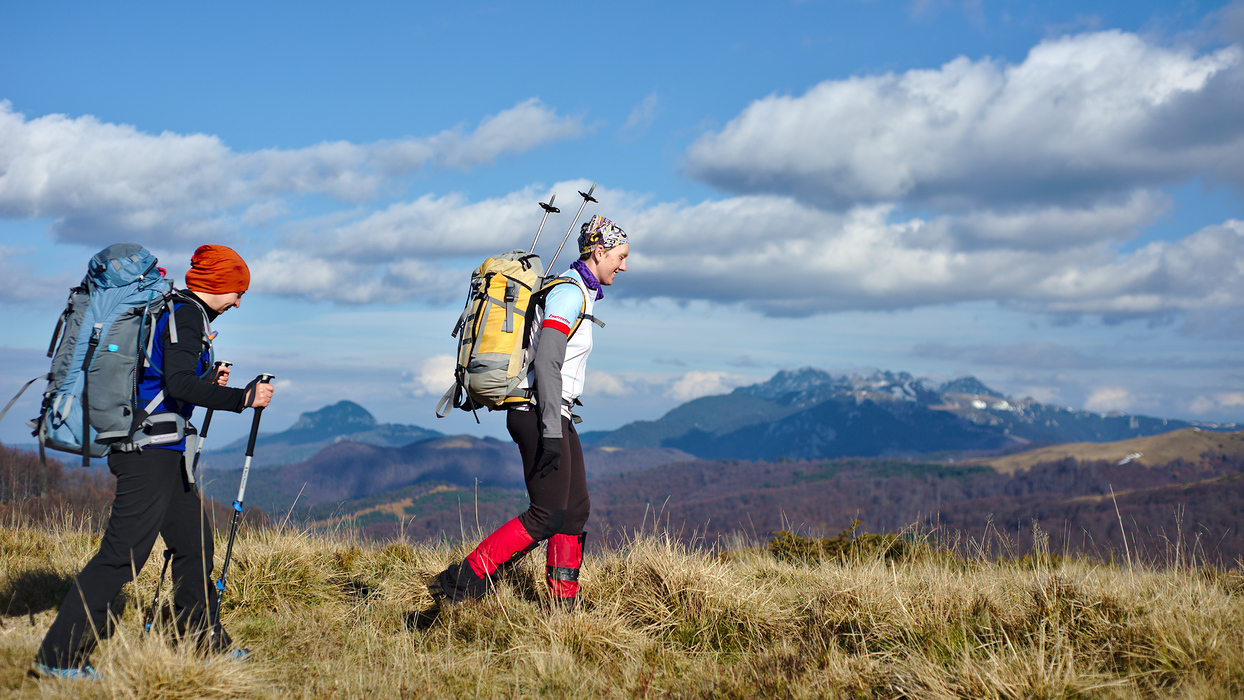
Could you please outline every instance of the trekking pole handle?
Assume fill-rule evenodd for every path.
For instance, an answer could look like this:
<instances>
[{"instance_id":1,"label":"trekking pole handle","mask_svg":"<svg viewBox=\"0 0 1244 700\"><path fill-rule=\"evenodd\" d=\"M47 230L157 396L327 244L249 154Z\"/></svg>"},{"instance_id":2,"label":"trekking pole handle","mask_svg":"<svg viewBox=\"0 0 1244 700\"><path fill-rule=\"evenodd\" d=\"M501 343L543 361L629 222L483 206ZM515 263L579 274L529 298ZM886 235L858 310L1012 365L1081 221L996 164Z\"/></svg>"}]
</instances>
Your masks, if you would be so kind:
<instances>
[{"instance_id":1,"label":"trekking pole handle","mask_svg":"<svg viewBox=\"0 0 1244 700\"><path fill-rule=\"evenodd\" d=\"M555 191L551 196L549 202L539 202L539 206L545 211L532 244L529 250L530 253L534 253L536 244L539 238L546 221L550 213L560 213L560 209L552 205L556 197Z\"/></svg>"},{"instance_id":2,"label":"trekking pole handle","mask_svg":"<svg viewBox=\"0 0 1244 700\"><path fill-rule=\"evenodd\" d=\"M202 447L202 442L207 436L214 410L209 408L206 413L204 420L203 427L199 433L196 450L195 461L195 466L197 466L198 454ZM213 366L213 379L220 368L232 366L232 363L227 361L216 361Z\"/></svg>"},{"instance_id":3,"label":"trekking pole handle","mask_svg":"<svg viewBox=\"0 0 1244 700\"><path fill-rule=\"evenodd\" d=\"M233 363L226 361L220 360L213 363L213 372L212 376L213 380L215 380L221 368L225 368L232 367Z\"/></svg>"},{"instance_id":4,"label":"trekking pole handle","mask_svg":"<svg viewBox=\"0 0 1244 700\"><path fill-rule=\"evenodd\" d=\"M253 419L246 454L247 457L253 457L263 407L255 407ZM264 373L258 376L255 381L258 384L268 384L276 377L272 374Z\"/></svg>"},{"instance_id":5,"label":"trekking pole handle","mask_svg":"<svg viewBox=\"0 0 1244 700\"><path fill-rule=\"evenodd\" d=\"M546 270L551 270L556 260L568 239L584 209L589 201L599 203L592 195L597 183L594 182L587 193L580 191L577 193L583 198L583 202L580 207L575 217L563 238L563 239L549 263Z\"/></svg>"}]
</instances>

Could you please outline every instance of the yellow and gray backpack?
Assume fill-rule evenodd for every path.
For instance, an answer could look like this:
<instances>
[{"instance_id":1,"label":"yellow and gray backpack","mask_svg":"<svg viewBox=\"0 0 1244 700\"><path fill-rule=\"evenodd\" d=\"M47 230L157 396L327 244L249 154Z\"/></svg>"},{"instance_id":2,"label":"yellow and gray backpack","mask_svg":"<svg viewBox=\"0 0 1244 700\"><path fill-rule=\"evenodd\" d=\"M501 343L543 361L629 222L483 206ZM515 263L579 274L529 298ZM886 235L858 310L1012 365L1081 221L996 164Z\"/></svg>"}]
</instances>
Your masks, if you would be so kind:
<instances>
[{"instance_id":1,"label":"yellow and gray backpack","mask_svg":"<svg viewBox=\"0 0 1244 700\"><path fill-rule=\"evenodd\" d=\"M439 401L436 409L437 417L447 417L453 407L474 412L480 408L496 410L531 401L531 390L525 387L533 339L538 330L534 320L549 291L560 284L575 283L571 278L561 277L545 280L540 256L521 250L515 250L489 257L473 274L465 307L450 336L458 338L454 383ZM570 331L572 336L582 320L590 320L603 327L603 323L581 311Z\"/></svg>"}]
</instances>

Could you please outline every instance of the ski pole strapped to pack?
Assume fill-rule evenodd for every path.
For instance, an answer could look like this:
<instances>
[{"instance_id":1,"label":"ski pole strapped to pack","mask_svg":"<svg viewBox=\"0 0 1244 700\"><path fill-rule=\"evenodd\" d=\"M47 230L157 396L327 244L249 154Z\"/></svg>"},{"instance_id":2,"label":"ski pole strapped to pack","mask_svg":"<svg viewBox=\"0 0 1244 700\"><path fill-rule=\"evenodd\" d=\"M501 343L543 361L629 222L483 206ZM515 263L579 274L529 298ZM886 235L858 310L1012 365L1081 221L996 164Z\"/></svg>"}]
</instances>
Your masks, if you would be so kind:
<instances>
[{"instance_id":1,"label":"ski pole strapped to pack","mask_svg":"<svg viewBox=\"0 0 1244 700\"><path fill-rule=\"evenodd\" d=\"M437 403L436 414L443 419L454 407L474 412L479 408L496 410L531 401L531 391L526 387L526 372L531 361L534 336L538 332L537 313L549 291L558 284L574 281L567 278L546 279L541 259L533 251L549 214L561 212L553 205L555 193L548 203L539 203L545 212L530 251L514 250L488 258L473 274L464 310L454 327L450 337L458 338L454 383ZM556 259L588 202L596 202L593 183L587 192L578 192L583 201L550 264ZM584 318L603 324L584 315L582 308L573 328Z\"/></svg>"}]
</instances>

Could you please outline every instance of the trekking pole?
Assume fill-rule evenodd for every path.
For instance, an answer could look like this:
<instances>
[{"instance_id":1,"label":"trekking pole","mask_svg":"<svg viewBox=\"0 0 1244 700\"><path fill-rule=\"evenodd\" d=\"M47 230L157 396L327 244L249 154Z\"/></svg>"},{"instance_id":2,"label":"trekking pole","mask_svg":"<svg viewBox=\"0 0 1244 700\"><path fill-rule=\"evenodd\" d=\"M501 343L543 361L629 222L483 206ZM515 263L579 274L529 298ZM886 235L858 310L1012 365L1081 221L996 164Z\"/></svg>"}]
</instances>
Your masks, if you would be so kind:
<instances>
[{"instance_id":1,"label":"trekking pole","mask_svg":"<svg viewBox=\"0 0 1244 700\"><path fill-rule=\"evenodd\" d=\"M187 471L188 480L190 484L194 484L198 465L205 440L207 436L211 421L214 413L214 409L209 408L206 412L202 429L197 436L195 452L192 463ZM231 367L232 363L225 361L218 361L214 363L214 369L213 380L221 367Z\"/></svg>"},{"instance_id":2,"label":"trekking pole","mask_svg":"<svg viewBox=\"0 0 1244 700\"><path fill-rule=\"evenodd\" d=\"M155 591L151 605L144 622L144 633L150 632L154 621L158 604L160 590L168 570L172 554L171 550L166 549L163 553L163 557L164 561L158 585Z\"/></svg>"},{"instance_id":3,"label":"trekking pole","mask_svg":"<svg viewBox=\"0 0 1244 700\"><path fill-rule=\"evenodd\" d=\"M552 213L560 213L560 209L553 206L554 201L557 193L553 192L548 203L540 202L538 203L544 210L544 214L541 222L529 251L534 254L535 247L549 214Z\"/></svg>"},{"instance_id":4,"label":"trekking pole","mask_svg":"<svg viewBox=\"0 0 1244 700\"><path fill-rule=\"evenodd\" d=\"M227 574L238 525L241 514L247 480L254 451L263 408L255 406L253 419L237 499L232 503L234 512L224 561L220 578L216 581L217 597L211 619L213 634L219 623L219 614L221 602L226 585ZM272 374L263 373L255 379L257 385L269 383L275 378Z\"/></svg>"},{"instance_id":5,"label":"trekking pole","mask_svg":"<svg viewBox=\"0 0 1244 700\"><path fill-rule=\"evenodd\" d=\"M570 226L556 252L546 268L546 271L551 270L556 259L567 241L570 234L573 230L586 205L590 201L596 203L599 201L592 197L596 183L595 181L587 193L578 192L584 200L579 209L574 220Z\"/></svg>"}]
</instances>

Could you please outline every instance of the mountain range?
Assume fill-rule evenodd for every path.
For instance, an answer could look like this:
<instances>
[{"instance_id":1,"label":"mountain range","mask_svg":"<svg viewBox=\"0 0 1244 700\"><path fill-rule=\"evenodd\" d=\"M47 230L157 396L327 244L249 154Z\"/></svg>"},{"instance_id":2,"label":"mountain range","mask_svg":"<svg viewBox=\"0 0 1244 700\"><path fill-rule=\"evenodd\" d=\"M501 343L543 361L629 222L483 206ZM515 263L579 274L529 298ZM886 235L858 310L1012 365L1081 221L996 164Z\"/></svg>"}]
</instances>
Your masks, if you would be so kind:
<instances>
[{"instance_id":1,"label":"mountain range","mask_svg":"<svg viewBox=\"0 0 1244 700\"><path fill-rule=\"evenodd\" d=\"M636 421L613 431L595 431L581 435L582 440L599 446L678 449L704 459L811 459L856 456L912 457L942 452L993 451L1069 442L1104 442L1154 435L1195 426L1221 430L1236 428L1118 413L1102 414L1043 404L1031 398L1015 399L993 390L972 376L937 385L904 372L879 371L867 376L836 376L810 367L793 371L781 371L764 383L741 387L728 394L704 397L683 404L654 421Z\"/></svg>"},{"instance_id":2,"label":"mountain range","mask_svg":"<svg viewBox=\"0 0 1244 700\"><path fill-rule=\"evenodd\" d=\"M594 505L603 522L624 528L650 504L702 501L707 494L694 495L709 483L730 482L727 500L705 505L704 516L712 512L721 527L733 521L727 502L750 513L747 503L767 503L774 498L804 503L810 514L826 507L823 494L809 502L799 486L808 467L776 466L856 457L903 462L920 458L929 477L956 479L962 473L1014 471L1023 459L1000 470L991 463L1011 453L1035 454L1041 462L1057 462L1068 454L1032 450L1044 444L1095 443L1160 434L1196 426L1183 421L1119 414L1104 415L1007 397L969 376L939 385L900 372L848 377L807 369L778 373L766 382L687 402L655 421L636 421L617 430L581 434ZM512 443L463 435L449 436L415 426L381 424L359 404L343 401L305 414L287 431L266 435L259 441L255 462L266 466L250 473L246 501L276 515L298 505L297 515L320 524L350 518L376 537L400 526L429 535L461 525L462 504L474 502L476 518L506 518L526 506L517 448ZM204 491L225 503L235 498L245 441L240 441L205 456ZM788 491L776 492L777 481L752 478L757 468L768 475L790 472ZM1204 440L1171 453L1200 455ZM880 479L879 467L862 466L859 473ZM874 523L892 525L887 516L873 511Z\"/></svg>"},{"instance_id":3,"label":"mountain range","mask_svg":"<svg viewBox=\"0 0 1244 700\"><path fill-rule=\"evenodd\" d=\"M518 490L524 487L518 448L511 442L465 435L448 436L416 426L381 424L364 408L347 400L304 414L286 431L263 435L257 440L245 501L269 512L284 511L296 502L307 506L370 498L382 493L427 483ZM584 452L589 478L649 468L661 464L692 459L691 455L672 448L624 448L586 445ZM204 451L200 466L206 494L228 503L236 496L247 439L241 439L217 451Z\"/></svg>"},{"instance_id":4,"label":"mountain range","mask_svg":"<svg viewBox=\"0 0 1244 700\"><path fill-rule=\"evenodd\" d=\"M357 403L344 400L315 411L303 413L289 429L276 433L259 433L252 463L253 469L293 463L309 459L331 444L343 442L350 442L381 447L401 447L415 442L445 436L440 432L411 425L378 423L372 414ZM210 469L239 469L243 466L248 437L244 437L215 450L208 440L201 458L201 465Z\"/></svg>"}]
</instances>

